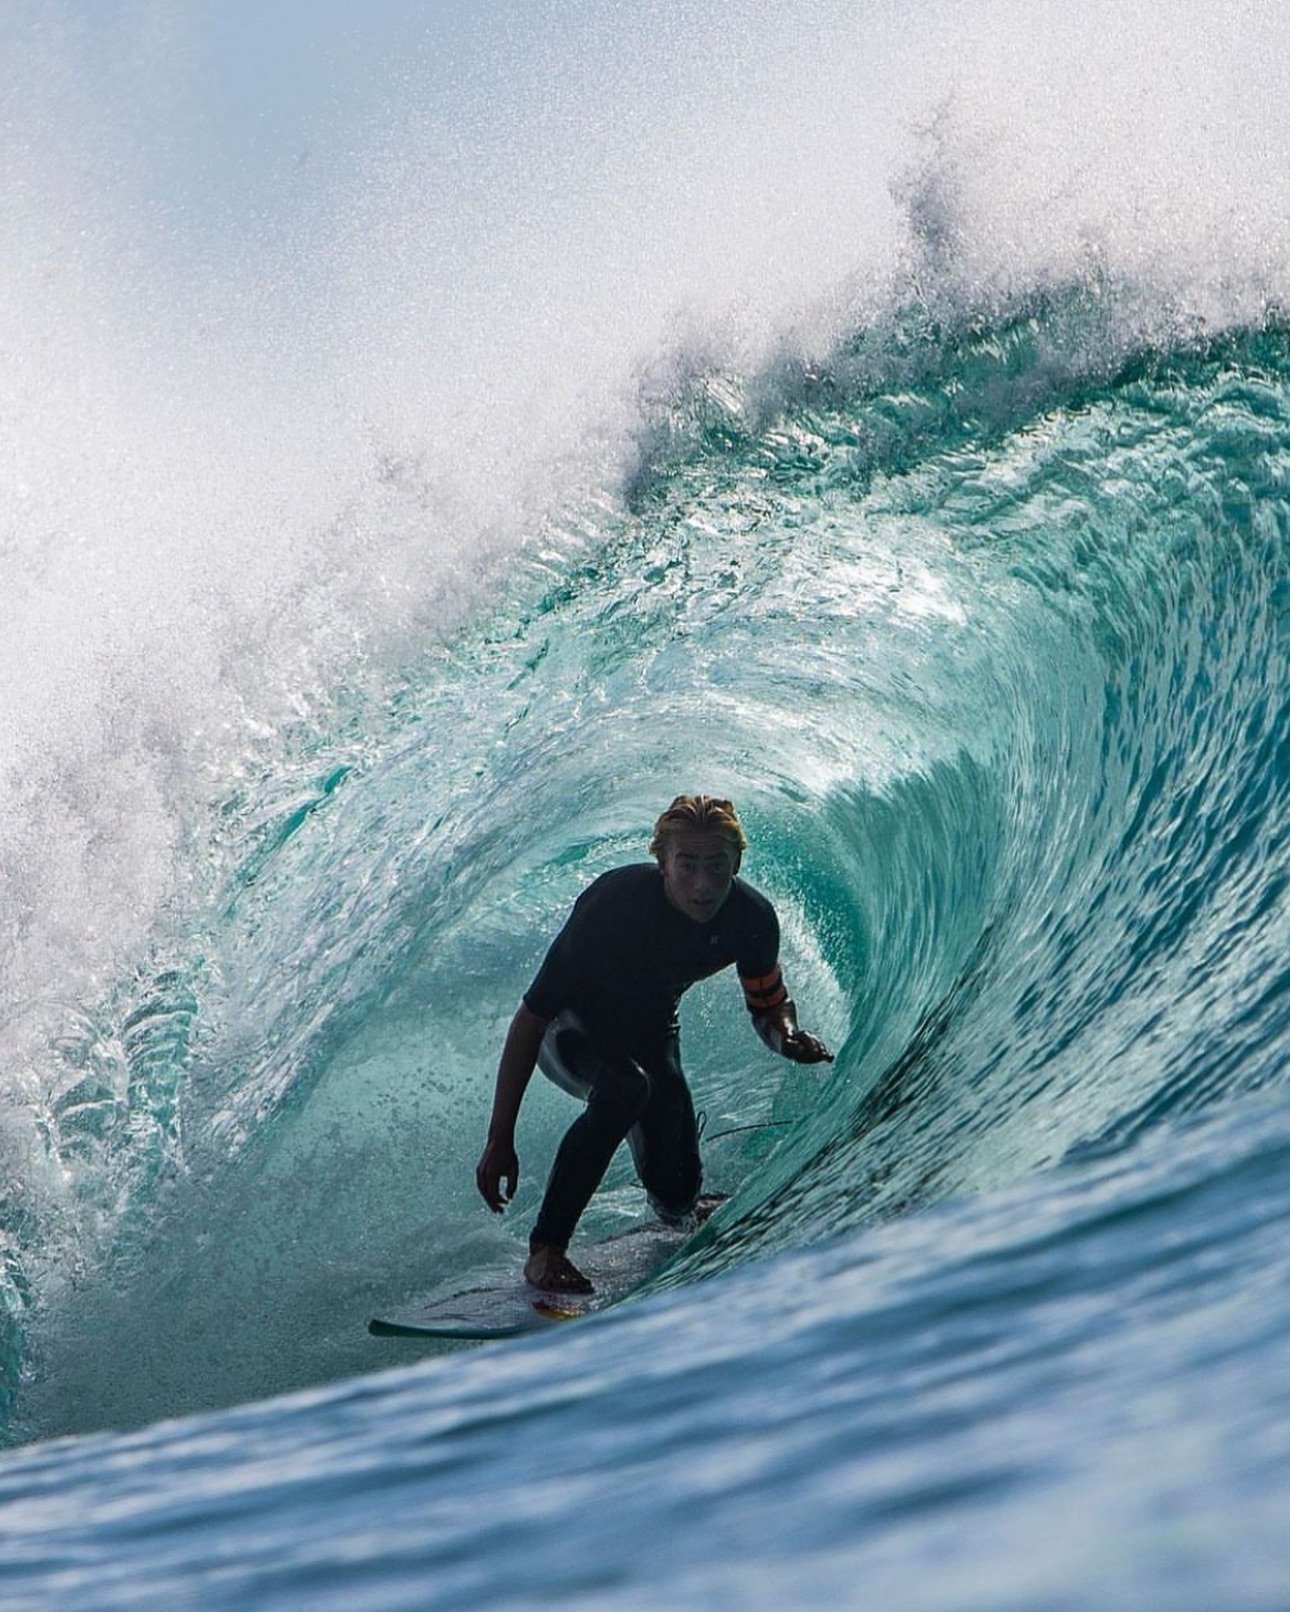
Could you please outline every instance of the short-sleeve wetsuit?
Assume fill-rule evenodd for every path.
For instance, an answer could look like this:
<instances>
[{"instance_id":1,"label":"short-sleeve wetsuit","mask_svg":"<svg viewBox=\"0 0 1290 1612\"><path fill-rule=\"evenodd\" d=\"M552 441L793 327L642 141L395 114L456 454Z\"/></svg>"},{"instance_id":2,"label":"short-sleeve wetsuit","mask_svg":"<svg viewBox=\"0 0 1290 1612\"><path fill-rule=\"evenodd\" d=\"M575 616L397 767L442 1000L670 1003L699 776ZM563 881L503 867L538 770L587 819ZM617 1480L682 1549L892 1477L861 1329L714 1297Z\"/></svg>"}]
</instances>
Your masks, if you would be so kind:
<instances>
[{"instance_id":1,"label":"short-sleeve wetsuit","mask_svg":"<svg viewBox=\"0 0 1290 1612\"><path fill-rule=\"evenodd\" d=\"M699 1195L701 1171L693 1105L679 1062L678 1004L685 989L735 963L751 1012L775 1006L786 997L778 968L779 924L770 901L738 877L715 915L702 924L687 917L669 902L657 864L635 864L603 874L580 896L523 999L532 1013L550 1022L540 1058L545 1073L588 1103L559 1147L530 1243L564 1247L623 1138L629 1139L640 1176L656 1210L667 1220L687 1214Z\"/></svg>"}]
</instances>

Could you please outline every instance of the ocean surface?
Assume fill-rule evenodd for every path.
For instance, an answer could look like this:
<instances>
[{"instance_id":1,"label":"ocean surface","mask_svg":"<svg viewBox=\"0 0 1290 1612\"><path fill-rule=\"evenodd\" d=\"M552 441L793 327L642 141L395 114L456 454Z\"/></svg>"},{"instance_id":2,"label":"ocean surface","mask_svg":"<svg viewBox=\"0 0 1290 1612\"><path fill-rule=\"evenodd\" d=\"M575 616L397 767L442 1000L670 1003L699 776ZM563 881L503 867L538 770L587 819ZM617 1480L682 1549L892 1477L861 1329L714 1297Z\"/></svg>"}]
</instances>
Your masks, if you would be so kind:
<instances>
[{"instance_id":1,"label":"ocean surface","mask_svg":"<svg viewBox=\"0 0 1290 1612\"><path fill-rule=\"evenodd\" d=\"M239 223L184 164L175 87L201 81L202 39L146 4L117 8L111 69L97 27L24 2L5 19L0 559L6 588L0 709L0 1608L873 1607L888 1612L1269 1612L1290 1607L1290 249L1287 18L1271 4L1196 8L788 4L481 9L436 33ZM537 1081L523 1109L518 1198L499 1221L473 1190L503 1030L570 902L599 871L644 856L653 817L682 789L732 795L752 840L743 873L777 904L790 991L837 1061L790 1067L760 1046L728 976L686 996L682 1040L722 1211L629 1302L579 1323L489 1346L372 1339L367 1317L518 1263L570 1100ZM624 1150L582 1226L590 1240L647 1218Z\"/></svg>"}]
</instances>

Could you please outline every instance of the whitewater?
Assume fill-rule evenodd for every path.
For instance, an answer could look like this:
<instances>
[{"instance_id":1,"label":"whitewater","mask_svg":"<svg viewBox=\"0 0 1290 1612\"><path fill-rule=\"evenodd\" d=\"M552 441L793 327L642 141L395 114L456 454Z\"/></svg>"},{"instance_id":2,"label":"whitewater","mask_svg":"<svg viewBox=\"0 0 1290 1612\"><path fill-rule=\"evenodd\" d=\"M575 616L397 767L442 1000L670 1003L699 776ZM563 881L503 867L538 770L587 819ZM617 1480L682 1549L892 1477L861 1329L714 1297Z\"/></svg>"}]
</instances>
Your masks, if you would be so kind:
<instances>
[{"instance_id":1,"label":"whitewater","mask_svg":"<svg viewBox=\"0 0 1290 1612\"><path fill-rule=\"evenodd\" d=\"M197 138L221 78L209 16L137 0L98 15L19 0L0 19L0 565L0 1607L592 1606L1269 1610L1290 1606L1290 296L1290 22L1277 6L780 2L521 5L320 10L317 27L234 25L265 74L247 126L273 120L273 72L304 60L326 88L268 168ZM521 1117L517 1201L495 1220L473 1189L504 1027L571 901L602 870L643 856L654 817L681 790L730 795L749 829L746 876L775 901L800 1017L837 1051L832 1066L790 1067L760 1046L729 976L696 986L682 1005L684 1062L706 1123L706 1184L731 1200L639 1294L589 1320L488 1347L370 1338L367 1317L520 1259L570 1099L538 1082ZM583 1224L593 1238L647 1217L624 1149Z\"/></svg>"}]
</instances>

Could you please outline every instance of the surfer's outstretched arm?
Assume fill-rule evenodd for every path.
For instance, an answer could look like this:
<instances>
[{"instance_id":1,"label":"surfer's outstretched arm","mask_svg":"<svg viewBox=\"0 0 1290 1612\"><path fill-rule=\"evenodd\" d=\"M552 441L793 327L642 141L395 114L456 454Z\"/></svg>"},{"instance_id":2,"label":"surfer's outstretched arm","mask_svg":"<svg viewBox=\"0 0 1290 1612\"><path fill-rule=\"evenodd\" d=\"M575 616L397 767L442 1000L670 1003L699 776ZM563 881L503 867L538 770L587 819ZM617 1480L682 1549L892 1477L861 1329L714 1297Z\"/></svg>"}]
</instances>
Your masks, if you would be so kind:
<instances>
[{"instance_id":1,"label":"surfer's outstretched arm","mask_svg":"<svg viewBox=\"0 0 1290 1612\"><path fill-rule=\"evenodd\" d=\"M519 1167L514 1147L515 1126L523 1097L533 1072L548 1021L540 1017L521 1002L511 1022L499 1064L487 1143L476 1169L476 1186L491 1209L499 1214L514 1195L518 1181Z\"/></svg>"}]
</instances>

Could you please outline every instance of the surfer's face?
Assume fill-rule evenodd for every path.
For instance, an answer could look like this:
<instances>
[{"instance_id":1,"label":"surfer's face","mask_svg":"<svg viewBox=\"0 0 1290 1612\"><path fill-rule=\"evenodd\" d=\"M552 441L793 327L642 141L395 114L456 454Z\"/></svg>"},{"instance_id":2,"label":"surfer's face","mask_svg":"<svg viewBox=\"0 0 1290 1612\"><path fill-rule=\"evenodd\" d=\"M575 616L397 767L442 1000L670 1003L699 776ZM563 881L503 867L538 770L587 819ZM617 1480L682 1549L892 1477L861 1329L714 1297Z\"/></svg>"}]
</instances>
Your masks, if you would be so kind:
<instances>
[{"instance_id":1,"label":"surfer's face","mask_svg":"<svg viewBox=\"0 0 1290 1612\"><path fill-rule=\"evenodd\" d=\"M666 894L672 905L693 921L701 923L709 920L717 913L729 894L739 861L738 853L722 835L710 831L691 829L675 829L669 836L667 846L659 859Z\"/></svg>"}]
</instances>

